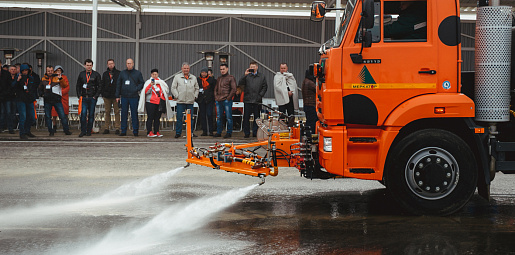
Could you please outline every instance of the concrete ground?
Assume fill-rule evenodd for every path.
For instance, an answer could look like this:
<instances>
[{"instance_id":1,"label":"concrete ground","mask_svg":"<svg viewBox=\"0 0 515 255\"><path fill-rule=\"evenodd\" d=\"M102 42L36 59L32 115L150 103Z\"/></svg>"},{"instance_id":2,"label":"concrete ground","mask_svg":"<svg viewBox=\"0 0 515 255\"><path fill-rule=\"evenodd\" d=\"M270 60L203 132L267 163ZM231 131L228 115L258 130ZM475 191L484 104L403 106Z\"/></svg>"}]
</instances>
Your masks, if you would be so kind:
<instances>
[{"instance_id":1,"label":"concrete ground","mask_svg":"<svg viewBox=\"0 0 515 255\"><path fill-rule=\"evenodd\" d=\"M79 138L77 129L70 137L59 132L53 137L48 137L48 133L39 129L30 141L20 141L17 135L0 133L0 254L509 254L515 252L515 175L498 174L492 185L492 201L488 202L476 195L460 212L447 217L409 216L401 211L378 182L349 179L329 180L309 180L301 177L295 168L281 168L278 177L268 177L265 184L255 188L258 178L235 174L193 165L185 169L180 168L185 165L184 138L174 139L172 131L163 131L164 138L147 138L142 131L139 137L95 134L89 137ZM195 138L197 145L210 145L216 141L249 142L255 139L244 139L242 132L235 132L233 139Z\"/></svg>"}]
</instances>

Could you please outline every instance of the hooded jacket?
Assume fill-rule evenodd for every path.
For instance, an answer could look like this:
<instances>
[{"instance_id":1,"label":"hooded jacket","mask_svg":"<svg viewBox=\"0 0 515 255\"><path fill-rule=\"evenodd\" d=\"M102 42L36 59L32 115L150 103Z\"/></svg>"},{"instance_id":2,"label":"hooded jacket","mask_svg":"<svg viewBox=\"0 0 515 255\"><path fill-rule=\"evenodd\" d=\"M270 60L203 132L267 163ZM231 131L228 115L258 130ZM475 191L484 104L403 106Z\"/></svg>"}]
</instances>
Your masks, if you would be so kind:
<instances>
[{"instance_id":1,"label":"hooded jacket","mask_svg":"<svg viewBox=\"0 0 515 255\"><path fill-rule=\"evenodd\" d=\"M33 76L27 75L25 75L18 74L13 82L14 90L14 91L16 95L16 101L18 101L26 103L33 103L36 99L34 95L37 93L38 86L39 85L35 83ZM21 78L18 82L18 75L19 77L21 75Z\"/></svg>"},{"instance_id":2,"label":"hooded jacket","mask_svg":"<svg viewBox=\"0 0 515 255\"><path fill-rule=\"evenodd\" d=\"M63 93L62 94L62 89L67 87L69 86L63 77L59 78L56 76L51 76L49 77L46 73L43 78L41 80L39 87L39 94L43 96L45 103L56 103L61 102Z\"/></svg>"},{"instance_id":3,"label":"hooded jacket","mask_svg":"<svg viewBox=\"0 0 515 255\"><path fill-rule=\"evenodd\" d=\"M255 75L251 73L245 76L240 79L238 85L243 87L244 96L243 101L245 103L252 103L257 104L262 103L262 98L264 97L268 87L266 79L264 75L259 72Z\"/></svg>"},{"instance_id":4,"label":"hooded jacket","mask_svg":"<svg viewBox=\"0 0 515 255\"><path fill-rule=\"evenodd\" d=\"M113 99L116 98L116 93L117 83L120 73L121 72L115 68L114 66L113 70L108 69L103 73L101 82L102 86L102 97L107 98Z\"/></svg>"}]
</instances>

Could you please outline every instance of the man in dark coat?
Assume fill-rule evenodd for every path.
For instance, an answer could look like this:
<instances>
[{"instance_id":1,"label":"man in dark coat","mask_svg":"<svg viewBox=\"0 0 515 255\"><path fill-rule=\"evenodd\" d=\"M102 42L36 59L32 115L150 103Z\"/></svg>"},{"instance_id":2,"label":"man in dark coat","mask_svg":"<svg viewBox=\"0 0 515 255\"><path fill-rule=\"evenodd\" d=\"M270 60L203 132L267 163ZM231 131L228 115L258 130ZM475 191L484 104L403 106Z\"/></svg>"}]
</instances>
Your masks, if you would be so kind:
<instances>
[{"instance_id":1,"label":"man in dark coat","mask_svg":"<svg viewBox=\"0 0 515 255\"><path fill-rule=\"evenodd\" d=\"M255 121L256 119L260 118L261 107L262 99L266 92L268 87L266 77L262 74L258 72L258 66L257 62L251 62L249 68L245 70L245 75L239 81L238 85L243 88L244 98L243 100L244 104L243 131L244 129L245 138L250 138L250 115L253 114L254 115L253 128L253 136L256 137L258 128Z\"/></svg>"},{"instance_id":2,"label":"man in dark coat","mask_svg":"<svg viewBox=\"0 0 515 255\"><path fill-rule=\"evenodd\" d=\"M199 106L199 111L198 118L201 124L203 132L200 136L214 135L213 114L213 109L215 104L214 91L216 84L216 80L212 77L208 75L208 69L205 67L201 69L200 75L201 76L197 77L199 86L199 95L197 99L197 102Z\"/></svg>"},{"instance_id":3,"label":"man in dark coat","mask_svg":"<svg viewBox=\"0 0 515 255\"><path fill-rule=\"evenodd\" d=\"M107 62L107 70L103 73L102 78L102 96L104 101L105 111L105 123L103 128L104 130L103 134L109 134L109 130L111 125L111 111L114 107L115 124L114 127L116 131L115 133L119 135L120 133L120 111L119 106L116 100L116 90L117 82L120 72L120 71L116 69L114 60L110 58Z\"/></svg>"}]
</instances>

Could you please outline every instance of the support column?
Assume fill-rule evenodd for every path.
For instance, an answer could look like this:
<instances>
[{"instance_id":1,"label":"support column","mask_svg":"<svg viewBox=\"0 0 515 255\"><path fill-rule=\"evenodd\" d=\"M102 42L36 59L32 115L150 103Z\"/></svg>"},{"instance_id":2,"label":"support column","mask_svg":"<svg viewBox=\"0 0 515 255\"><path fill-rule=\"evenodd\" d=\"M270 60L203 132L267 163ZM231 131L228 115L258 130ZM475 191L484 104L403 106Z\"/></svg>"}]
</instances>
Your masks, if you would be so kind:
<instances>
[{"instance_id":1,"label":"support column","mask_svg":"<svg viewBox=\"0 0 515 255\"><path fill-rule=\"evenodd\" d=\"M135 55L134 60L135 64L134 68L138 70L139 70L139 66L140 48L140 39L141 21L141 16L140 18L141 12L138 10L136 13L136 36Z\"/></svg>"},{"instance_id":2,"label":"support column","mask_svg":"<svg viewBox=\"0 0 515 255\"><path fill-rule=\"evenodd\" d=\"M335 25L335 33L336 35L339 29L340 23L341 10L340 12L340 10L336 10ZM341 0L336 0L336 7L337 9L341 8Z\"/></svg>"},{"instance_id":3,"label":"support column","mask_svg":"<svg viewBox=\"0 0 515 255\"><path fill-rule=\"evenodd\" d=\"M91 58L93 61L93 70L96 70L97 58L96 60L97 54L97 38L98 18L98 0L93 0L92 17L92 47Z\"/></svg>"}]
</instances>

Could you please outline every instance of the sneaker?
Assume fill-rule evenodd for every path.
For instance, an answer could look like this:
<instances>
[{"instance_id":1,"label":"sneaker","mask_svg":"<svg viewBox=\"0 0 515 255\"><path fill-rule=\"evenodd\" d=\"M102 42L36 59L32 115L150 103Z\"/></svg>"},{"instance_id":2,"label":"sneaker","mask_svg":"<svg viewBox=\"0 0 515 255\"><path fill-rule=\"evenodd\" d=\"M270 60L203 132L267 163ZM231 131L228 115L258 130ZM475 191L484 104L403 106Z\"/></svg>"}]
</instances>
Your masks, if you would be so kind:
<instances>
[{"instance_id":1,"label":"sneaker","mask_svg":"<svg viewBox=\"0 0 515 255\"><path fill-rule=\"evenodd\" d=\"M160 138L161 137L163 137L163 135L162 135L158 132L157 131L155 135Z\"/></svg>"},{"instance_id":2,"label":"sneaker","mask_svg":"<svg viewBox=\"0 0 515 255\"><path fill-rule=\"evenodd\" d=\"M24 135L20 135L20 139L23 140L28 140L28 139L27 135L23 134Z\"/></svg>"},{"instance_id":3,"label":"sneaker","mask_svg":"<svg viewBox=\"0 0 515 255\"><path fill-rule=\"evenodd\" d=\"M30 132L25 135L32 138L37 137L35 135Z\"/></svg>"},{"instance_id":4,"label":"sneaker","mask_svg":"<svg viewBox=\"0 0 515 255\"><path fill-rule=\"evenodd\" d=\"M120 133L119 136L126 136L126 133Z\"/></svg>"},{"instance_id":5,"label":"sneaker","mask_svg":"<svg viewBox=\"0 0 515 255\"><path fill-rule=\"evenodd\" d=\"M105 129L103 133L104 134L108 134L111 132L107 129Z\"/></svg>"},{"instance_id":6,"label":"sneaker","mask_svg":"<svg viewBox=\"0 0 515 255\"><path fill-rule=\"evenodd\" d=\"M79 137L82 137L86 135L86 133L81 132L79 135Z\"/></svg>"},{"instance_id":7,"label":"sneaker","mask_svg":"<svg viewBox=\"0 0 515 255\"><path fill-rule=\"evenodd\" d=\"M70 135L73 133L69 131L64 131L65 135Z\"/></svg>"},{"instance_id":8,"label":"sneaker","mask_svg":"<svg viewBox=\"0 0 515 255\"><path fill-rule=\"evenodd\" d=\"M249 138L250 136L250 134L246 134L245 133L244 138Z\"/></svg>"},{"instance_id":9,"label":"sneaker","mask_svg":"<svg viewBox=\"0 0 515 255\"><path fill-rule=\"evenodd\" d=\"M221 137L221 134L217 133L213 135L215 136L213 137Z\"/></svg>"},{"instance_id":10,"label":"sneaker","mask_svg":"<svg viewBox=\"0 0 515 255\"><path fill-rule=\"evenodd\" d=\"M159 135L154 134L151 130L147 135L147 137L156 137Z\"/></svg>"},{"instance_id":11,"label":"sneaker","mask_svg":"<svg viewBox=\"0 0 515 255\"><path fill-rule=\"evenodd\" d=\"M178 134L177 134L176 133L175 138L178 138L182 135Z\"/></svg>"},{"instance_id":12,"label":"sneaker","mask_svg":"<svg viewBox=\"0 0 515 255\"><path fill-rule=\"evenodd\" d=\"M207 133L203 133L199 136L208 136L208 134Z\"/></svg>"},{"instance_id":13,"label":"sneaker","mask_svg":"<svg viewBox=\"0 0 515 255\"><path fill-rule=\"evenodd\" d=\"M115 133L117 135L121 134L120 133L120 130L116 130Z\"/></svg>"},{"instance_id":14,"label":"sneaker","mask_svg":"<svg viewBox=\"0 0 515 255\"><path fill-rule=\"evenodd\" d=\"M233 136L229 133L228 133L223 137L226 138L230 138Z\"/></svg>"},{"instance_id":15,"label":"sneaker","mask_svg":"<svg viewBox=\"0 0 515 255\"><path fill-rule=\"evenodd\" d=\"M50 132L49 135L51 137L55 136L54 135L54 132Z\"/></svg>"}]
</instances>

